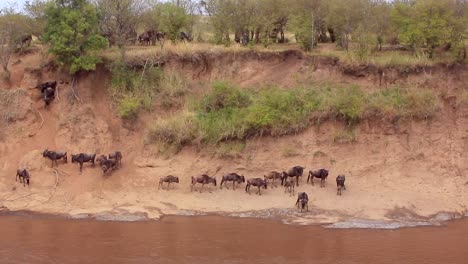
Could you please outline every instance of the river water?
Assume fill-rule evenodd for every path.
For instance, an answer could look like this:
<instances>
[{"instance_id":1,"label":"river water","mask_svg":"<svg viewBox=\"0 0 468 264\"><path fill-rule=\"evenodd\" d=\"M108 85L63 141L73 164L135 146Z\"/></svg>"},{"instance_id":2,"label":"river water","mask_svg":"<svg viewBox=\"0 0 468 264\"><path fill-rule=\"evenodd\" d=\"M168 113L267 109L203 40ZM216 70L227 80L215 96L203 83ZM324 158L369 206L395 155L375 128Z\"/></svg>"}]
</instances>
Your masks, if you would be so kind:
<instances>
[{"instance_id":1,"label":"river water","mask_svg":"<svg viewBox=\"0 0 468 264\"><path fill-rule=\"evenodd\" d=\"M392 230L350 229L329 229L318 226L302 226L286 225L275 221L204 216L205 217L166 217L160 221L122 222L111 222L88 220L72 220L50 217L1 215L0 220L0 263L97 263L188 263L192 264L203 263L338 263L346 264L381 263L401 264L406 263L442 264L461 263L468 263L468 219L453 221L442 227L423 227Z\"/></svg>"}]
</instances>

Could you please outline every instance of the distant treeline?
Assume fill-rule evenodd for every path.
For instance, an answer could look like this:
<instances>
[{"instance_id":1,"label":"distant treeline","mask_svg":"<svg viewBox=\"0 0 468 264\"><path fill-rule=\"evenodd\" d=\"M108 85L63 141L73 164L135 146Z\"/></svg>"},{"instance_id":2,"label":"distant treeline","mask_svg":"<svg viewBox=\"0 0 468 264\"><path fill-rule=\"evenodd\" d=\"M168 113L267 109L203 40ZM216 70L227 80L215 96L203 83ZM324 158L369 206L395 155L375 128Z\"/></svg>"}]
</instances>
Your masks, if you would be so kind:
<instances>
[{"instance_id":1,"label":"distant treeline","mask_svg":"<svg viewBox=\"0 0 468 264\"><path fill-rule=\"evenodd\" d=\"M245 45L261 44L265 46L278 43L297 42L306 51L311 50L320 43L331 42L346 50L350 48L350 43L355 43L355 47L364 51L368 49L380 50L384 44L398 45L417 54L433 58L438 49L452 51L462 58L466 57L466 42L468 31L468 1L462 0L286 0L176 0L167 1L146 0L34 0L26 2L24 14L11 8L3 9L0 14L0 46L13 45L29 33L50 44L52 53L56 54L61 62L68 65L75 65L73 71L90 68L95 62L90 54L94 51L104 47L107 38L107 44L114 44L121 48L136 41L137 31L140 35L145 31L164 32L167 39L177 43L181 32L187 33L192 40L228 45L235 42ZM76 59L84 56L80 62Z\"/></svg>"}]
</instances>

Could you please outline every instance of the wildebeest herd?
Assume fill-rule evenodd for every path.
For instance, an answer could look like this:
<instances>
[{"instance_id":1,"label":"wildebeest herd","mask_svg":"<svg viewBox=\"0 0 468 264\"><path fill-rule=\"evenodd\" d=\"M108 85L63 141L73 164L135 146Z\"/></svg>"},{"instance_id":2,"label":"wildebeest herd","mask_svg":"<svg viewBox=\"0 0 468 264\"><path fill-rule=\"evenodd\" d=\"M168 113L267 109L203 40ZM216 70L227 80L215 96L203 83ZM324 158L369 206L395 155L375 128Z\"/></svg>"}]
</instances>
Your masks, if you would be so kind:
<instances>
[{"instance_id":1,"label":"wildebeest herd","mask_svg":"<svg viewBox=\"0 0 468 264\"><path fill-rule=\"evenodd\" d=\"M138 36L137 40L140 45L145 45L149 46L150 45L154 45L158 42L162 44L165 40L166 38L166 33L161 31L151 30L147 30ZM184 41L191 42L193 39L189 33L182 31L181 31L178 36L179 40Z\"/></svg>"},{"instance_id":2,"label":"wildebeest herd","mask_svg":"<svg viewBox=\"0 0 468 264\"><path fill-rule=\"evenodd\" d=\"M261 189L267 189L267 186L271 184L271 188L277 187L276 181L281 182L281 185L290 196L294 195L294 190L295 186L299 186L299 178L302 177L305 167L299 166L295 166L290 169L281 173L276 171L270 172L262 178L253 178L246 180L245 176L234 173L229 173L222 176L220 187L222 190L223 185L229 189L228 183L232 181L232 189L235 190L236 186L241 184L246 183L245 192L251 194L250 189L252 186L258 188L256 194L261 195ZM70 155L72 163L78 163L81 173L84 163L90 163L94 166L97 162L102 170L104 175L121 167L122 161L122 154L119 150L106 156L104 155L97 156L95 153L91 154L82 153ZM216 177L211 177L206 174L191 177L191 181L190 190L193 191L197 184L201 185L198 192L202 193L204 187L211 184L216 187L217 183ZM51 167L58 166L58 161L68 162L68 156L67 152L53 151L47 149L42 152L43 157L51 160ZM315 171L309 171L308 176L307 183L311 182L314 186L314 178L318 178L321 182L320 187L324 188L329 171L325 169L320 169ZM299 209L308 211L308 203L309 199L306 192L299 192L296 204ZM16 174L16 182L19 176L20 181L23 185L30 184L30 174L25 168L19 168ZM163 188L163 184L167 182L167 189L169 189L171 184L179 183L179 177L171 175L160 178L159 182L158 189ZM337 195L342 195L342 191L346 190L345 183L345 175L338 175L336 179L337 187Z\"/></svg>"},{"instance_id":3,"label":"wildebeest herd","mask_svg":"<svg viewBox=\"0 0 468 264\"><path fill-rule=\"evenodd\" d=\"M107 175L108 173L121 167L122 161L122 154L119 150L115 152L108 155L109 156L101 155L96 158L96 154L88 154L84 153L74 154L71 155L71 159L72 163L78 163L80 166L80 174L82 171L84 163L90 163L94 166L96 161L103 171L103 175ZM51 160L51 167L58 166L58 161L63 161L63 163L68 163L68 156L67 152L55 151L51 151L47 149L42 152L42 156L47 159ZM23 183L24 187L26 184L30 185L30 180L31 176L29 172L24 168L18 168L16 175L16 182L19 177L20 183Z\"/></svg>"}]
</instances>

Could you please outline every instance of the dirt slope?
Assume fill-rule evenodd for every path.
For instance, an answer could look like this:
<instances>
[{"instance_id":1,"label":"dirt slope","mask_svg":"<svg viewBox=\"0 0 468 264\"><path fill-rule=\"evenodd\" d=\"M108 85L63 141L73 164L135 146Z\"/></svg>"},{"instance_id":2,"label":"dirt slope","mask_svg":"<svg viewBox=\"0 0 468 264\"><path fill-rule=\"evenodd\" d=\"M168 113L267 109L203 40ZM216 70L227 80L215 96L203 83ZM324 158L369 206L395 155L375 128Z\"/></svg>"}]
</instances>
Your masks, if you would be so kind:
<instances>
[{"instance_id":1,"label":"dirt slope","mask_svg":"<svg viewBox=\"0 0 468 264\"><path fill-rule=\"evenodd\" d=\"M333 222L351 218L360 218L382 220L413 216L426 217L444 211L465 215L468 204L468 108L456 106L454 99L466 86L467 75L465 65L453 70L442 66L403 76L395 69L389 69L383 83L378 70L366 69L350 72L330 59L308 59L295 52L277 55L231 55L206 59L202 57L185 62L181 59L172 59L166 63L165 70L181 72L191 79L190 88L202 91L209 82L216 79L228 79L245 86L263 83L273 83L288 87L310 80L321 81L332 80L345 83L357 83L369 90L397 83L422 86L439 91L444 103L437 118L427 121L410 121L394 124L377 120L364 122L357 129L356 142L352 143L334 141L344 126L339 122L328 122L318 127L313 127L298 135L279 138L254 139L248 142L245 151L237 156L217 158L207 152L189 148L168 159L154 154L144 141L148 123L158 115L167 114L158 112L144 116L134 124L124 124L115 114L107 90L109 74L103 69L78 77L76 90L80 101L72 99L71 78L45 65L39 51L13 59L12 82L0 84L3 92L17 92L17 87L22 89L15 104L0 104L2 112L19 111L9 120L2 118L3 133L0 138L0 204L11 210L27 210L75 215L142 213L155 219L165 214L186 214L198 212L224 213L237 215L271 217L279 215L301 222ZM282 188L268 189L260 196L245 194L241 187L236 191L212 188L212 193L190 192L190 177L202 173L219 176L229 172L239 172L248 178L259 177L272 170L280 171L295 165L306 165L306 170L326 167L331 171L326 188L305 184L305 177L296 191L307 191L311 199L311 214L299 215L292 208L296 199L284 194ZM124 167L109 177L102 177L100 168L87 165L81 175L76 164L60 165L60 169L68 174L55 174L41 154L45 148L61 150L69 153L90 152L105 154L118 149L124 153ZM59 98L46 110L36 89L31 89L38 81L59 80ZM32 173L32 187L24 188L13 180L17 167L27 167ZM158 178L169 174L178 175L182 182L171 191L157 189ZM342 197L337 197L334 180L339 173L347 176L347 190ZM38 132L42 116L45 122Z\"/></svg>"}]
</instances>

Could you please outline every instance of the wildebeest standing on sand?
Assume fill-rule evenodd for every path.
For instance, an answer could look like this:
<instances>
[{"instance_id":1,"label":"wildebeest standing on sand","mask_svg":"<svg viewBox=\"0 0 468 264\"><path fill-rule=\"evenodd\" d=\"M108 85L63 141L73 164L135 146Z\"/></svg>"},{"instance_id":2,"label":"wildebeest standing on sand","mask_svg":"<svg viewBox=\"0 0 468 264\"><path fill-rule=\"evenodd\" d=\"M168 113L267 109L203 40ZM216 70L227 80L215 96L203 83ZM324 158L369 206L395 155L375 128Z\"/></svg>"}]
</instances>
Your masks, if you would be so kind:
<instances>
[{"instance_id":1,"label":"wildebeest standing on sand","mask_svg":"<svg viewBox=\"0 0 468 264\"><path fill-rule=\"evenodd\" d=\"M342 195L342 191L343 189L346 190L345 183L345 176L343 175L339 175L339 177L338 175L336 179L337 187L337 195Z\"/></svg>"},{"instance_id":2,"label":"wildebeest standing on sand","mask_svg":"<svg viewBox=\"0 0 468 264\"><path fill-rule=\"evenodd\" d=\"M255 178L247 180L247 182L245 190L250 196L250 187L253 186L258 187L258 191L257 194L260 195L261 195L261 187L264 187L262 188L267 189L267 181L264 179L258 178Z\"/></svg>"},{"instance_id":3,"label":"wildebeest standing on sand","mask_svg":"<svg viewBox=\"0 0 468 264\"><path fill-rule=\"evenodd\" d=\"M61 160L60 159L64 160L64 163L67 163L67 152L49 151L47 148L43 153L43 157L48 158L52 161L52 167L54 166L54 162L57 166L57 160Z\"/></svg>"},{"instance_id":4,"label":"wildebeest standing on sand","mask_svg":"<svg viewBox=\"0 0 468 264\"><path fill-rule=\"evenodd\" d=\"M233 190L235 190L235 185L236 183L240 184L245 182L245 178L243 175L239 175L236 173L230 173L223 176L221 181L220 188L222 189L223 184L225 184L227 189L229 189L227 185L226 184L227 182L232 181L233 183Z\"/></svg>"},{"instance_id":5,"label":"wildebeest standing on sand","mask_svg":"<svg viewBox=\"0 0 468 264\"><path fill-rule=\"evenodd\" d=\"M116 151L116 152L109 154L108 157L110 159L112 159L116 161L116 165L120 168L122 165L122 159L123 157L121 152L120 151Z\"/></svg>"},{"instance_id":6,"label":"wildebeest standing on sand","mask_svg":"<svg viewBox=\"0 0 468 264\"><path fill-rule=\"evenodd\" d=\"M295 183L294 182L292 179L286 179L284 183L285 193L288 192L290 195L291 196L295 195L294 194Z\"/></svg>"},{"instance_id":7,"label":"wildebeest standing on sand","mask_svg":"<svg viewBox=\"0 0 468 264\"><path fill-rule=\"evenodd\" d=\"M211 177L205 174L202 175L194 177L191 177L191 191L193 191L193 189L197 183L201 184L203 186L200 188L200 192L201 194L204 186L204 185L209 184L213 184L216 188L217 184L216 177Z\"/></svg>"},{"instance_id":8,"label":"wildebeest standing on sand","mask_svg":"<svg viewBox=\"0 0 468 264\"><path fill-rule=\"evenodd\" d=\"M158 189L158 190L163 187L163 183L168 183L168 189L170 188L170 184L173 183L179 183L179 178L175 176L171 175L167 175L169 176L162 177L159 182Z\"/></svg>"},{"instance_id":9,"label":"wildebeest standing on sand","mask_svg":"<svg viewBox=\"0 0 468 264\"><path fill-rule=\"evenodd\" d=\"M309 202L308 195L304 192L300 192L299 194L298 192L298 197L296 202L296 206L301 210L301 213L305 208L308 213L308 200Z\"/></svg>"},{"instance_id":10,"label":"wildebeest standing on sand","mask_svg":"<svg viewBox=\"0 0 468 264\"><path fill-rule=\"evenodd\" d=\"M89 154L81 153L79 154L72 154L71 157L72 163L79 163L80 165L80 172L82 172L83 163L87 162L92 163L93 167L95 163L96 154Z\"/></svg>"},{"instance_id":11,"label":"wildebeest standing on sand","mask_svg":"<svg viewBox=\"0 0 468 264\"><path fill-rule=\"evenodd\" d=\"M283 172L282 181L282 185L284 184L284 180L285 180L289 177L296 177L296 186L299 186L299 176L300 178L303 174L303 170L304 172L305 167L299 166L294 166L294 167L290 169L286 172Z\"/></svg>"},{"instance_id":12,"label":"wildebeest standing on sand","mask_svg":"<svg viewBox=\"0 0 468 264\"><path fill-rule=\"evenodd\" d=\"M321 179L321 182L320 187L325 187L325 182L328 176L328 170L324 169L318 169L320 170L313 171L309 171L308 180L307 178L307 183L308 183L310 178L312 185L314 185L314 177L317 178Z\"/></svg>"},{"instance_id":13,"label":"wildebeest standing on sand","mask_svg":"<svg viewBox=\"0 0 468 264\"><path fill-rule=\"evenodd\" d=\"M20 183L23 183L24 188L27 182L28 186L30 185L30 176L29 172L25 169L18 169L16 174L15 181L17 181L19 176Z\"/></svg>"},{"instance_id":14,"label":"wildebeest standing on sand","mask_svg":"<svg viewBox=\"0 0 468 264\"><path fill-rule=\"evenodd\" d=\"M272 180L272 187L276 187L275 179L276 180L277 180L281 181L282 179L282 174L278 172L274 171L271 172L266 175L264 175L264 179L267 180Z\"/></svg>"}]
</instances>

